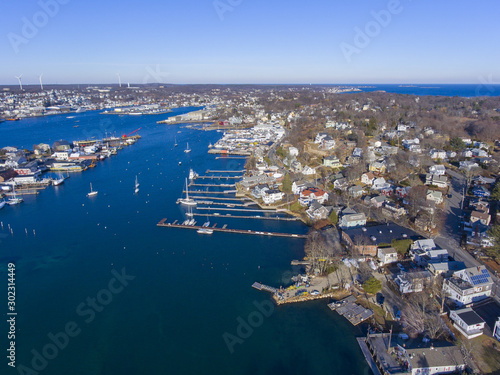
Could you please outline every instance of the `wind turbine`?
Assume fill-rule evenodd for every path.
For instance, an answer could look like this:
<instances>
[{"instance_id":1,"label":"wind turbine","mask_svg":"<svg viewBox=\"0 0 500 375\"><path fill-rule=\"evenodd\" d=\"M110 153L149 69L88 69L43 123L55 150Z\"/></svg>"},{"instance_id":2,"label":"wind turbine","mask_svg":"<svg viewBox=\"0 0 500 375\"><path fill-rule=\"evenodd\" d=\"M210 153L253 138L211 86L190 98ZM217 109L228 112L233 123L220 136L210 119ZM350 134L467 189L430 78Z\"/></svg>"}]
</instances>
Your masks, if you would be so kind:
<instances>
[{"instance_id":1,"label":"wind turbine","mask_svg":"<svg viewBox=\"0 0 500 375\"><path fill-rule=\"evenodd\" d=\"M121 89L121 80L120 73L117 73L119 82L119 86Z\"/></svg>"},{"instance_id":2,"label":"wind turbine","mask_svg":"<svg viewBox=\"0 0 500 375\"><path fill-rule=\"evenodd\" d=\"M43 73L41 75L40 73L39 79L42 92L43 90L42 77Z\"/></svg>"},{"instance_id":3,"label":"wind turbine","mask_svg":"<svg viewBox=\"0 0 500 375\"><path fill-rule=\"evenodd\" d=\"M19 82L21 92L23 90L22 85L21 79L22 75L22 74L19 76L15 76L15 78L17 78Z\"/></svg>"}]
</instances>

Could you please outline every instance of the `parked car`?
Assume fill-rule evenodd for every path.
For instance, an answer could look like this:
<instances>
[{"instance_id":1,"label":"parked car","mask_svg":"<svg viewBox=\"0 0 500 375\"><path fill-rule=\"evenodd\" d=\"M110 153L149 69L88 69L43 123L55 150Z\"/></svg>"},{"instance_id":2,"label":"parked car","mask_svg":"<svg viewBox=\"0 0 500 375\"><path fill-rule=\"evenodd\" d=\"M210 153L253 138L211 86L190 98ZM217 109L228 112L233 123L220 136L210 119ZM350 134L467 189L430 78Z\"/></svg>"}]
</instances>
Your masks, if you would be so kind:
<instances>
[{"instance_id":1,"label":"parked car","mask_svg":"<svg viewBox=\"0 0 500 375\"><path fill-rule=\"evenodd\" d=\"M314 290L309 293L312 295L318 295L321 293L317 290Z\"/></svg>"}]
</instances>

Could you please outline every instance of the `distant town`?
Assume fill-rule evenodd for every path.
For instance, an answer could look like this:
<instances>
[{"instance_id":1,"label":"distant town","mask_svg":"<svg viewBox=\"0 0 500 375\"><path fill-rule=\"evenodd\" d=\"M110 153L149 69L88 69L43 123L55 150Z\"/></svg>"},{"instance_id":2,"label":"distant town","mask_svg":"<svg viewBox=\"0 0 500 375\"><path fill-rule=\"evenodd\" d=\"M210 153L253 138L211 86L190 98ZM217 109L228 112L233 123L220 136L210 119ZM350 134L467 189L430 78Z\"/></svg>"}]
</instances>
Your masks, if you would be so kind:
<instances>
[{"instance_id":1,"label":"distant town","mask_svg":"<svg viewBox=\"0 0 500 375\"><path fill-rule=\"evenodd\" d=\"M290 285L267 286L256 283L254 287L271 293L277 304L301 302L323 298L329 302L328 306L355 325L367 324L367 334L357 340L374 374L494 373L500 371L500 303L498 287L500 266L500 221L497 217L500 197L500 97L475 98L403 95L380 92L360 92L358 88L321 86L220 86L212 85L115 87L27 87L22 91L14 87L0 92L0 119L22 121L27 117L95 110L101 110L103 115L167 115L172 108L193 107L201 109L157 121L166 126L176 123L194 124L201 130L219 130L224 134L207 152L223 157L246 156L245 175L234 184L238 196L247 198L269 212L284 212L310 226L305 245L305 258L292 261L298 271ZM48 170L64 173L84 169L140 138L136 132L120 137L110 137L100 141L80 140L34 145L33 150L21 150L12 144L0 150L0 184L7 197L44 183L43 173Z\"/></svg>"}]
</instances>

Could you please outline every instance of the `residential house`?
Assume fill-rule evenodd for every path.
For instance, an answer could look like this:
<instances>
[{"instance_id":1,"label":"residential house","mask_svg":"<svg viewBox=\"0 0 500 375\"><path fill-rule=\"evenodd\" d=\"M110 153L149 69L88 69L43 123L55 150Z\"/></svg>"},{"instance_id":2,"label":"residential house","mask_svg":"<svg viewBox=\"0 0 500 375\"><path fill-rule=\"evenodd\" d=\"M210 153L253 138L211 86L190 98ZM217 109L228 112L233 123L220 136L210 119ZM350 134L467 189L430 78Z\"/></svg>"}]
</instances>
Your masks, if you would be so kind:
<instances>
[{"instance_id":1,"label":"residential house","mask_svg":"<svg viewBox=\"0 0 500 375\"><path fill-rule=\"evenodd\" d=\"M340 228L345 229L362 227L362 226L366 225L366 221L367 221L366 217L364 213L356 213L358 214L354 214L342 215L341 219L339 223Z\"/></svg>"},{"instance_id":2,"label":"residential house","mask_svg":"<svg viewBox=\"0 0 500 375\"><path fill-rule=\"evenodd\" d=\"M437 204L441 204L443 201L443 197L441 192L440 191L428 190L426 194L426 199L430 201L434 202Z\"/></svg>"},{"instance_id":3,"label":"residential house","mask_svg":"<svg viewBox=\"0 0 500 375\"><path fill-rule=\"evenodd\" d=\"M24 156L20 155L16 155L8 158L5 163L5 166L11 168L16 168L26 163L28 161L27 160Z\"/></svg>"},{"instance_id":4,"label":"residential house","mask_svg":"<svg viewBox=\"0 0 500 375\"><path fill-rule=\"evenodd\" d=\"M434 175L441 176L445 175L446 171L446 169L444 165L438 164L440 165L433 165L429 167L429 173Z\"/></svg>"},{"instance_id":5,"label":"residential house","mask_svg":"<svg viewBox=\"0 0 500 375\"><path fill-rule=\"evenodd\" d=\"M407 214L407 210L403 207L391 202L385 202L384 206L382 209L382 213L387 216L391 217L395 219L399 219L400 217L405 215Z\"/></svg>"},{"instance_id":6,"label":"residential house","mask_svg":"<svg viewBox=\"0 0 500 375\"><path fill-rule=\"evenodd\" d=\"M460 161L459 164L459 169L466 170L464 171L469 171L475 168L479 168L479 165L472 161L466 160L464 161Z\"/></svg>"},{"instance_id":7,"label":"residential house","mask_svg":"<svg viewBox=\"0 0 500 375\"><path fill-rule=\"evenodd\" d=\"M413 138L415 139L404 139L402 142L403 147L407 150L411 152L420 153L421 151L420 144L420 140L417 138Z\"/></svg>"},{"instance_id":8,"label":"residential house","mask_svg":"<svg viewBox=\"0 0 500 375\"><path fill-rule=\"evenodd\" d=\"M269 190L269 188L267 184L260 184L256 186L255 186L253 190L252 189L252 194L256 199L262 198L262 197L265 191Z\"/></svg>"},{"instance_id":9,"label":"residential house","mask_svg":"<svg viewBox=\"0 0 500 375\"><path fill-rule=\"evenodd\" d=\"M477 197L490 197L491 195L490 191L484 186L480 185L481 186L475 186L472 190L473 195Z\"/></svg>"},{"instance_id":10,"label":"residential house","mask_svg":"<svg viewBox=\"0 0 500 375\"><path fill-rule=\"evenodd\" d=\"M386 171L386 164L382 162L374 162L369 164L369 171L380 174L384 174Z\"/></svg>"},{"instance_id":11,"label":"residential house","mask_svg":"<svg viewBox=\"0 0 500 375\"><path fill-rule=\"evenodd\" d=\"M355 186L351 186L348 190L348 194L355 198L361 197L363 195L364 191L362 187L357 185L353 185Z\"/></svg>"},{"instance_id":12,"label":"residential house","mask_svg":"<svg viewBox=\"0 0 500 375\"><path fill-rule=\"evenodd\" d=\"M376 178L374 174L372 172L368 172L361 175L361 181L363 184L371 186Z\"/></svg>"},{"instance_id":13,"label":"residential house","mask_svg":"<svg viewBox=\"0 0 500 375\"><path fill-rule=\"evenodd\" d=\"M448 261L449 255L448 251L445 249L440 249L435 243L433 239L421 239L416 241L412 244L409 252L413 262L420 266L426 266L430 263L437 263L445 261Z\"/></svg>"},{"instance_id":14,"label":"residential house","mask_svg":"<svg viewBox=\"0 0 500 375\"><path fill-rule=\"evenodd\" d=\"M447 296L459 306L466 306L472 303L485 299L491 295L491 290L493 285L493 281L487 269L483 266L469 268L455 272L451 278L444 280L443 289Z\"/></svg>"},{"instance_id":15,"label":"residential house","mask_svg":"<svg viewBox=\"0 0 500 375\"><path fill-rule=\"evenodd\" d=\"M365 341L370 352L384 375L400 375L402 374L413 375L456 374L463 373L466 367L465 361L460 349L455 345L446 341L429 341L413 340L406 341L399 335L391 335L388 333L369 333ZM395 353L395 355L391 355L387 353Z\"/></svg>"},{"instance_id":16,"label":"residential house","mask_svg":"<svg viewBox=\"0 0 500 375\"><path fill-rule=\"evenodd\" d=\"M341 168L342 166L339 159L335 156L328 156L323 159L323 165L327 167L336 168Z\"/></svg>"},{"instance_id":17,"label":"residential house","mask_svg":"<svg viewBox=\"0 0 500 375\"><path fill-rule=\"evenodd\" d=\"M396 187L395 191L395 195L399 198L403 199L408 197L409 191L412 189L409 187Z\"/></svg>"},{"instance_id":18,"label":"residential house","mask_svg":"<svg viewBox=\"0 0 500 375\"><path fill-rule=\"evenodd\" d=\"M318 133L315 139L314 143L319 144L322 149L326 149L329 150L334 148L336 143L335 141L329 134L325 133Z\"/></svg>"},{"instance_id":19,"label":"residential house","mask_svg":"<svg viewBox=\"0 0 500 375\"><path fill-rule=\"evenodd\" d=\"M398 259L398 255L396 250L392 247L388 247L384 248L378 248L377 255L379 259L381 264L384 265L392 263L397 261Z\"/></svg>"},{"instance_id":20,"label":"residential house","mask_svg":"<svg viewBox=\"0 0 500 375\"><path fill-rule=\"evenodd\" d=\"M339 189L337 190L345 191L349 185L347 180L345 178L341 178L336 180L335 180L333 184L334 185L334 189Z\"/></svg>"},{"instance_id":21,"label":"residential house","mask_svg":"<svg viewBox=\"0 0 500 375\"><path fill-rule=\"evenodd\" d=\"M381 208L383 205L387 200L387 198L383 195L378 195L369 199L369 203L376 208Z\"/></svg>"},{"instance_id":22,"label":"residential house","mask_svg":"<svg viewBox=\"0 0 500 375\"><path fill-rule=\"evenodd\" d=\"M326 207L322 205L318 202L317 201L313 201L310 206L306 212L309 218L314 221L318 220L327 219L331 211L331 207L329 208Z\"/></svg>"},{"instance_id":23,"label":"residential house","mask_svg":"<svg viewBox=\"0 0 500 375\"><path fill-rule=\"evenodd\" d=\"M429 154L432 159L440 159L442 160L446 158L446 151L442 150L438 150L432 149Z\"/></svg>"},{"instance_id":24,"label":"residential house","mask_svg":"<svg viewBox=\"0 0 500 375\"><path fill-rule=\"evenodd\" d=\"M473 224L477 222L479 222L485 226L489 226L490 225L491 217L488 213L489 212L481 211L472 211L471 215L470 216L470 223Z\"/></svg>"},{"instance_id":25,"label":"residential house","mask_svg":"<svg viewBox=\"0 0 500 375\"><path fill-rule=\"evenodd\" d=\"M485 324L485 322L472 308L468 307L463 309L455 310L450 312L450 318L453 322L454 327L463 335L469 340L482 335Z\"/></svg>"},{"instance_id":26,"label":"residential house","mask_svg":"<svg viewBox=\"0 0 500 375\"><path fill-rule=\"evenodd\" d=\"M306 206L310 205L313 201L317 201L318 203L323 204L328 200L328 193L321 189L314 187L309 187L305 189L304 189L300 192L299 203L304 206Z\"/></svg>"},{"instance_id":27,"label":"residential house","mask_svg":"<svg viewBox=\"0 0 500 375\"><path fill-rule=\"evenodd\" d=\"M302 170L302 174L305 175L314 175L316 174L316 170L315 169L308 166L305 166Z\"/></svg>"},{"instance_id":28,"label":"residential house","mask_svg":"<svg viewBox=\"0 0 500 375\"><path fill-rule=\"evenodd\" d=\"M303 168L300 162L296 160L293 160L290 166L292 170L292 171L297 172L301 172Z\"/></svg>"},{"instance_id":29,"label":"residential house","mask_svg":"<svg viewBox=\"0 0 500 375\"><path fill-rule=\"evenodd\" d=\"M389 183L387 183L384 177L379 177L374 180L371 188L374 190L381 190L385 188L387 188L391 186Z\"/></svg>"},{"instance_id":30,"label":"residential house","mask_svg":"<svg viewBox=\"0 0 500 375\"><path fill-rule=\"evenodd\" d=\"M264 203L270 205L268 204L273 204L278 202L282 200L284 193L278 190L274 189L267 189L269 190L264 190L262 193L262 198Z\"/></svg>"},{"instance_id":31,"label":"residential house","mask_svg":"<svg viewBox=\"0 0 500 375\"><path fill-rule=\"evenodd\" d=\"M417 293L423 291L426 285L428 285L432 280L432 274L426 270L424 271L406 272L402 272L396 277L395 281L399 288L400 293L404 294L411 293Z\"/></svg>"},{"instance_id":32,"label":"residential house","mask_svg":"<svg viewBox=\"0 0 500 375\"><path fill-rule=\"evenodd\" d=\"M425 185L431 185L435 186L439 188L446 188L448 185L447 177L444 175L437 175L428 173L427 175L426 173L426 180Z\"/></svg>"},{"instance_id":33,"label":"residential house","mask_svg":"<svg viewBox=\"0 0 500 375\"><path fill-rule=\"evenodd\" d=\"M291 189L292 193L296 195L299 194L304 189L308 187L312 187L314 186L310 183L305 181L295 181L292 183L292 187Z\"/></svg>"},{"instance_id":34,"label":"residential house","mask_svg":"<svg viewBox=\"0 0 500 375\"><path fill-rule=\"evenodd\" d=\"M69 157L71 153L70 151L57 151L51 156L57 160L64 161L69 160Z\"/></svg>"}]
</instances>

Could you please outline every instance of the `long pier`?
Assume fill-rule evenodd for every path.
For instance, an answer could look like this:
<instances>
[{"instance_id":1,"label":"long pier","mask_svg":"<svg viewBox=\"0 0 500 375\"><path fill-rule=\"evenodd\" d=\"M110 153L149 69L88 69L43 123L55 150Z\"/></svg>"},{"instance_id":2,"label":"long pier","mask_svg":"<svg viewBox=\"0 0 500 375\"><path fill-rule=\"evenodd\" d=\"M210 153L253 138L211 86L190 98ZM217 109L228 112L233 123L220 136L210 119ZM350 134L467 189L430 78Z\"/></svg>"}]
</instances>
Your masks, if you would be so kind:
<instances>
[{"instance_id":1,"label":"long pier","mask_svg":"<svg viewBox=\"0 0 500 375\"><path fill-rule=\"evenodd\" d=\"M212 175L208 176L199 176L195 178L197 179L239 179L243 177L241 176L221 176Z\"/></svg>"},{"instance_id":2,"label":"long pier","mask_svg":"<svg viewBox=\"0 0 500 375\"><path fill-rule=\"evenodd\" d=\"M228 198L224 197L205 197L191 196L192 199L203 199L222 200L229 200L233 201L237 200L241 201L245 200L253 204L253 201L248 198L232 197Z\"/></svg>"},{"instance_id":3,"label":"long pier","mask_svg":"<svg viewBox=\"0 0 500 375\"><path fill-rule=\"evenodd\" d=\"M274 294L278 291L276 288L266 285L256 282L255 281L252 285L252 287L258 290L261 290L270 292Z\"/></svg>"},{"instance_id":4,"label":"long pier","mask_svg":"<svg viewBox=\"0 0 500 375\"><path fill-rule=\"evenodd\" d=\"M247 159L247 157L229 156L219 156L215 157L216 160L221 159L243 159L243 160Z\"/></svg>"},{"instance_id":5,"label":"long pier","mask_svg":"<svg viewBox=\"0 0 500 375\"><path fill-rule=\"evenodd\" d=\"M197 207L197 209L202 210L216 210L233 211L237 211L256 212L264 212L269 213L276 212L275 210L271 210L253 209L248 209L228 208L222 208L216 207L218 208L204 207Z\"/></svg>"},{"instance_id":6,"label":"long pier","mask_svg":"<svg viewBox=\"0 0 500 375\"><path fill-rule=\"evenodd\" d=\"M206 171L207 175L209 173L243 173L247 171L245 170L208 170Z\"/></svg>"},{"instance_id":7,"label":"long pier","mask_svg":"<svg viewBox=\"0 0 500 375\"><path fill-rule=\"evenodd\" d=\"M239 234L258 235L279 237L298 238L302 239L307 238L307 235L301 234L296 234L273 232L267 232L257 231L238 229L230 229L225 225L221 228L215 227L209 227L214 231ZM202 229L204 227L195 225L193 226L170 223L166 223L167 218L163 218L157 225L158 227L171 228L189 229L194 230Z\"/></svg>"},{"instance_id":8,"label":"long pier","mask_svg":"<svg viewBox=\"0 0 500 375\"><path fill-rule=\"evenodd\" d=\"M289 218L285 217L271 216L273 217L261 216L243 216L227 214L225 215L205 214L201 214L193 213L193 216L211 217L222 218L243 219L253 219L268 220L289 221L295 221L299 220L298 218L294 217Z\"/></svg>"},{"instance_id":9,"label":"long pier","mask_svg":"<svg viewBox=\"0 0 500 375\"><path fill-rule=\"evenodd\" d=\"M234 184L204 184L190 183L189 186L207 187L233 187L236 185Z\"/></svg>"}]
</instances>

